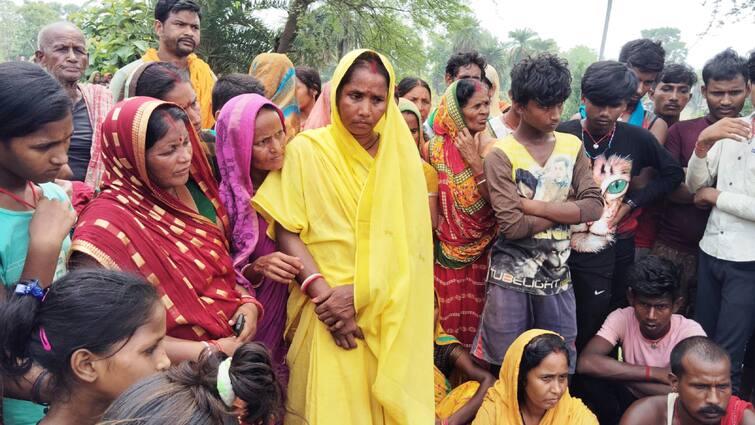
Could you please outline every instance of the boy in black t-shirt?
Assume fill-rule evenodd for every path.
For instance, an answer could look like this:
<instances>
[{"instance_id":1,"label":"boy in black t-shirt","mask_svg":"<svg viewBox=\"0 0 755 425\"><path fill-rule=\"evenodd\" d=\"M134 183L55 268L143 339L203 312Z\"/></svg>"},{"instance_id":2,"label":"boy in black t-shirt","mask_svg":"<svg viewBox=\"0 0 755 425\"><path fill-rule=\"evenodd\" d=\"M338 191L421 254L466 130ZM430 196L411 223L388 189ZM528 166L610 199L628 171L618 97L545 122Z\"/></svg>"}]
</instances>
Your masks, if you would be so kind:
<instances>
[{"instance_id":1,"label":"boy in black t-shirt","mask_svg":"<svg viewBox=\"0 0 755 425\"><path fill-rule=\"evenodd\" d=\"M628 268L634 261L634 232L641 207L665 196L677 188L683 178L683 170L648 130L622 122L617 122L637 88L637 76L625 65L615 61L600 61L588 67L581 82L582 98L586 111L586 119L569 121L560 125L557 131L573 134L582 140L585 154L592 159L593 175L601 188L605 203L603 215L596 222L572 226L570 266L576 299L578 332L577 347L579 351L598 330L610 311L626 305L626 283L624 277ZM648 167L655 170L656 177L649 180L641 170Z\"/></svg>"}]
</instances>

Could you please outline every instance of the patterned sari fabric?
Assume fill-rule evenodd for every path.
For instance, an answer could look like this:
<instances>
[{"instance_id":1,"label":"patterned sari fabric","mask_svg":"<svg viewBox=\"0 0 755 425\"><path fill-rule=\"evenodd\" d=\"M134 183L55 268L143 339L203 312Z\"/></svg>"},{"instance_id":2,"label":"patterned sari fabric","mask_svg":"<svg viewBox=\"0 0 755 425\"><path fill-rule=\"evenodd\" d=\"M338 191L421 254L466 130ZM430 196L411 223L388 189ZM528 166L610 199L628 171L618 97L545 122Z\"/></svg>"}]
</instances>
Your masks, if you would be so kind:
<instances>
[{"instance_id":1,"label":"patterned sari fabric","mask_svg":"<svg viewBox=\"0 0 755 425\"><path fill-rule=\"evenodd\" d=\"M265 317L259 321L255 341L263 342L270 350L278 366L279 371L285 374L285 355L286 351L283 340L283 333L286 320L286 304L288 296L288 286L264 277L257 287L251 287L241 273L243 267L260 257L270 254L276 250L275 243L266 235L267 223L257 215L250 203L255 189L252 182L250 172L252 165L254 135L257 116L263 106L273 107L280 118L281 126L285 126L281 111L270 101L258 94L244 94L234 98L224 105L216 122L217 138L216 150L221 179L220 188L220 197L228 211L230 224L231 242L231 251L238 284L244 285L265 307Z\"/></svg>"},{"instance_id":2,"label":"patterned sari fabric","mask_svg":"<svg viewBox=\"0 0 755 425\"><path fill-rule=\"evenodd\" d=\"M198 340L216 339L233 335L228 321L241 303L239 294L235 289L235 274L226 243L227 236L221 228L228 228L228 217L219 200L218 190L213 180L209 165L203 155L193 155L189 175L215 209L218 223L213 222L186 206L179 199L153 184L148 177L145 146L148 120L157 107L168 103L145 97L135 97L117 104L103 123L103 149L105 172L101 194L83 209L75 230L72 250L86 254L108 269L130 271L142 276L156 288L166 309L167 334L181 339ZM200 152L198 137L190 124L177 122L186 126L194 152Z\"/></svg>"},{"instance_id":3,"label":"patterned sari fabric","mask_svg":"<svg viewBox=\"0 0 755 425\"><path fill-rule=\"evenodd\" d=\"M438 292L443 313L441 322L447 331L458 338L466 347L470 347L477 330L480 314L484 304L485 281L487 270L487 255L489 246L495 235L495 219L490 205L480 194L472 171L453 142L461 130L466 127L456 95L457 83L453 83L446 91L435 114L433 127L436 137L431 140L429 146L430 164L438 171L440 206L439 222L436 235L435 287Z\"/></svg>"},{"instance_id":4,"label":"patterned sari fabric","mask_svg":"<svg viewBox=\"0 0 755 425\"><path fill-rule=\"evenodd\" d=\"M300 118L300 112L296 97L296 78L294 65L286 55L278 53L262 53L254 58L250 68L249 73L262 82L265 88L265 97L270 100L282 110L286 125L287 141L293 138L299 131L301 127Z\"/></svg>"}]
</instances>

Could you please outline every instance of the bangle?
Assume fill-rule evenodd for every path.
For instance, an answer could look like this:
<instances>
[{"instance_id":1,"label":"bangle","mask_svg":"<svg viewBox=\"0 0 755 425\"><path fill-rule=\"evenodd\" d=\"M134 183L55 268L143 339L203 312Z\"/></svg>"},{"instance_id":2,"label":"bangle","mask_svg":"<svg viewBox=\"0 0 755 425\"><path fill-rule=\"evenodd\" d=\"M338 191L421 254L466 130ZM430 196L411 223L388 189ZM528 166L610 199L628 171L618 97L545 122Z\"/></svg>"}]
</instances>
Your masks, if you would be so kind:
<instances>
[{"instance_id":1,"label":"bangle","mask_svg":"<svg viewBox=\"0 0 755 425\"><path fill-rule=\"evenodd\" d=\"M206 342L215 349L215 352L219 353L224 352L223 349L222 345L217 341L215 340L210 340Z\"/></svg>"},{"instance_id":2,"label":"bangle","mask_svg":"<svg viewBox=\"0 0 755 425\"><path fill-rule=\"evenodd\" d=\"M313 273L313 274L307 277L302 283L300 289L306 296L307 292L307 289L309 285L310 285L316 280L320 278L324 278L322 274L318 273Z\"/></svg>"},{"instance_id":3,"label":"bangle","mask_svg":"<svg viewBox=\"0 0 755 425\"><path fill-rule=\"evenodd\" d=\"M240 295L240 305L247 304L253 304L258 308L258 313L257 322L261 321L264 316L264 308L262 304L254 297L250 295Z\"/></svg>"},{"instance_id":4,"label":"bangle","mask_svg":"<svg viewBox=\"0 0 755 425\"><path fill-rule=\"evenodd\" d=\"M207 350L210 352L212 352L212 348L210 344L206 341L200 341L204 346L205 347L202 351Z\"/></svg>"},{"instance_id":5,"label":"bangle","mask_svg":"<svg viewBox=\"0 0 755 425\"><path fill-rule=\"evenodd\" d=\"M650 381L651 375L651 370L650 366L646 365L645 368L645 377L646 381Z\"/></svg>"},{"instance_id":6,"label":"bangle","mask_svg":"<svg viewBox=\"0 0 755 425\"><path fill-rule=\"evenodd\" d=\"M253 267L253 263L247 263L241 270L241 274L249 283L249 287L253 289L257 288L257 287L261 286L262 283L265 277L261 272L260 276L257 282L253 282L249 281L246 277L246 273L249 268Z\"/></svg>"},{"instance_id":7,"label":"bangle","mask_svg":"<svg viewBox=\"0 0 755 425\"><path fill-rule=\"evenodd\" d=\"M441 424L442 425L448 425L449 421L448 423L448 418L442 418L440 422Z\"/></svg>"},{"instance_id":8,"label":"bangle","mask_svg":"<svg viewBox=\"0 0 755 425\"><path fill-rule=\"evenodd\" d=\"M487 180L485 179L483 179L477 182L476 183L477 186L479 186L485 183L486 183Z\"/></svg>"}]
</instances>

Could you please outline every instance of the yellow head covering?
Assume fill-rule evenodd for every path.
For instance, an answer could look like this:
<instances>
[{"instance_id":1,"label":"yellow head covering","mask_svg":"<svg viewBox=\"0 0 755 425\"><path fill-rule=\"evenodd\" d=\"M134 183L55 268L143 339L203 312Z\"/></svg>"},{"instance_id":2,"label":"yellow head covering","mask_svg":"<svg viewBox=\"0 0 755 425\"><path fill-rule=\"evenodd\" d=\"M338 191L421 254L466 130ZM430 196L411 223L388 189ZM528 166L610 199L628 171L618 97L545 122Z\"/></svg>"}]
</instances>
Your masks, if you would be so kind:
<instances>
[{"instance_id":1,"label":"yellow head covering","mask_svg":"<svg viewBox=\"0 0 755 425\"><path fill-rule=\"evenodd\" d=\"M535 338L541 335L550 334L558 335L553 332L540 329L532 329L521 334L508 349L505 356L498 380L493 387L489 389L472 425L523 425L517 395L520 364L525 347ZM554 408L549 409L541 420L540 425L599 425L596 417L579 399L571 397L568 388Z\"/></svg>"},{"instance_id":2,"label":"yellow head covering","mask_svg":"<svg viewBox=\"0 0 755 425\"><path fill-rule=\"evenodd\" d=\"M500 79L498 74L493 65L487 64L485 70L485 75L487 79L491 81L493 94L490 100L490 110L489 117L499 117L502 113L500 106Z\"/></svg>"},{"instance_id":3,"label":"yellow head covering","mask_svg":"<svg viewBox=\"0 0 755 425\"><path fill-rule=\"evenodd\" d=\"M292 138L300 131L300 112L296 96L296 81L295 68L292 62L285 54L277 53L262 53L255 57L250 67L249 74L261 81L265 88L265 96L280 108L285 119L287 140Z\"/></svg>"}]
</instances>

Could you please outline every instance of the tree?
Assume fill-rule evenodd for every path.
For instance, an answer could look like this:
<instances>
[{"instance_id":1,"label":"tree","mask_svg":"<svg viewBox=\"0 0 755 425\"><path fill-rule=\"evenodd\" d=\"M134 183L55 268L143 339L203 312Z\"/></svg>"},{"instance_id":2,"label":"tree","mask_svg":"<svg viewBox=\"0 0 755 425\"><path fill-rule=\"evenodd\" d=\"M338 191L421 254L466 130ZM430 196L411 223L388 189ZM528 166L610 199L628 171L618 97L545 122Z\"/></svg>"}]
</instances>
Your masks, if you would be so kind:
<instances>
[{"instance_id":1,"label":"tree","mask_svg":"<svg viewBox=\"0 0 755 425\"><path fill-rule=\"evenodd\" d=\"M1 38L0 59L14 59L21 56L32 57L37 48L37 38L39 30L46 25L58 21L65 19L67 15L78 8L74 5L62 5L58 3L47 3L39 1L26 1L17 7L12 1L4 0L0 3L0 23L3 29Z\"/></svg>"},{"instance_id":2,"label":"tree","mask_svg":"<svg viewBox=\"0 0 755 425\"><path fill-rule=\"evenodd\" d=\"M562 119L567 120L578 111L581 100L581 80L587 67L598 59L598 55L596 51L589 47L582 45L578 45L561 54L568 62L572 78L572 82L571 87L572 91L571 95L565 103L562 115Z\"/></svg>"},{"instance_id":3,"label":"tree","mask_svg":"<svg viewBox=\"0 0 755 425\"><path fill-rule=\"evenodd\" d=\"M750 22L755 23L755 0L703 0L702 5L711 9L711 19L707 27L702 34L706 34L711 28L724 26L727 22L726 20L737 22L749 20Z\"/></svg>"},{"instance_id":4,"label":"tree","mask_svg":"<svg viewBox=\"0 0 755 425\"><path fill-rule=\"evenodd\" d=\"M658 28L648 29L640 31L643 38L648 38L656 41L660 41L666 52L666 63L684 63L688 54L688 50L685 43L681 40L681 33L679 29L670 27L662 27Z\"/></svg>"}]
</instances>

